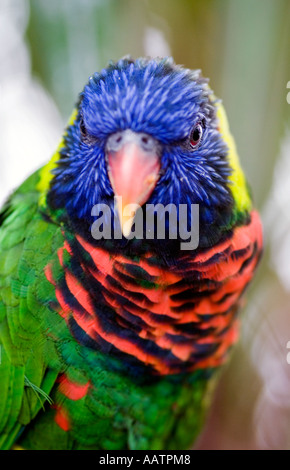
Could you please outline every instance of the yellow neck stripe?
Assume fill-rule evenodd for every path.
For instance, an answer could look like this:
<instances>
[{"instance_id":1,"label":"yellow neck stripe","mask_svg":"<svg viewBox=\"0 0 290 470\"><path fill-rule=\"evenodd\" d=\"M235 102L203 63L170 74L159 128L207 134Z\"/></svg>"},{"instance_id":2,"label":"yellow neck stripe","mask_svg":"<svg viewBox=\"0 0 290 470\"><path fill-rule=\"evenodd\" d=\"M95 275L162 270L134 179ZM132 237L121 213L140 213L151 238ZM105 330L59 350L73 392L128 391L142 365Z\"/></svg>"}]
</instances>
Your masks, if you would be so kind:
<instances>
[{"instance_id":1,"label":"yellow neck stripe","mask_svg":"<svg viewBox=\"0 0 290 470\"><path fill-rule=\"evenodd\" d=\"M240 165L235 143L234 139L230 132L228 121L223 105L218 101L215 105L217 109L217 116L219 128L221 134L224 141L228 147L228 157L230 168L232 169L232 173L229 178L230 184L230 189L232 193L236 206L237 212L245 212L250 211L252 205L250 196L248 190L246 179L242 169Z\"/></svg>"},{"instance_id":2,"label":"yellow neck stripe","mask_svg":"<svg viewBox=\"0 0 290 470\"><path fill-rule=\"evenodd\" d=\"M49 162L40 170L40 179L37 185L37 190L41 193L40 198L40 205L44 205L45 203L46 194L49 188L51 181L53 177L52 170L56 167L58 162L60 158L60 152L64 146L64 140L65 134L56 151L53 155ZM78 109L74 109L74 110L68 122L68 126L72 125L75 121L77 117L78 113Z\"/></svg>"}]
</instances>

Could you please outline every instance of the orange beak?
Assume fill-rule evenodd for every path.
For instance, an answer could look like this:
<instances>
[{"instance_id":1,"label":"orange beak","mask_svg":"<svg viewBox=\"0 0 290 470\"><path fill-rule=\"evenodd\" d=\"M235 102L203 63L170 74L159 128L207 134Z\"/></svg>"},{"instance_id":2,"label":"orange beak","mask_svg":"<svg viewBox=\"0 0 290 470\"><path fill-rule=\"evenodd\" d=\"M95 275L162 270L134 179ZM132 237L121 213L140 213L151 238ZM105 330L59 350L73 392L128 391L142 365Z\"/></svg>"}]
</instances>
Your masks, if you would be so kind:
<instances>
[{"instance_id":1,"label":"orange beak","mask_svg":"<svg viewBox=\"0 0 290 470\"><path fill-rule=\"evenodd\" d=\"M135 133L129 129L112 135L108 140L107 149L108 174L115 196L118 196L117 201L117 206L120 223L123 235L127 238L130 234L134 220L131 213L134 207L134 212L148 200L154 189L159 177L160 161L157 141L147 134L139 133ZM130 203L131 212L124 210Z\"/></svg>"}]
</instances>

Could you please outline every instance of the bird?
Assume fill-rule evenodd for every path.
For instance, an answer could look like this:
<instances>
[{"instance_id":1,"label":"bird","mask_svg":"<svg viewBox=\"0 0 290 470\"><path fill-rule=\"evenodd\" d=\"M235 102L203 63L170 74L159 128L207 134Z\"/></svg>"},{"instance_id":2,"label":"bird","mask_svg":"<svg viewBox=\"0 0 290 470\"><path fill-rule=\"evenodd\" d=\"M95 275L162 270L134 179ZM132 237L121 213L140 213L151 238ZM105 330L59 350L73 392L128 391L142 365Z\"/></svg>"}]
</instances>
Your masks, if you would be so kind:
<instances>
[{"instance_id":1,"label":"bird","mask_svg":"<svg viewBox=\"0 0 290 470\"><path fill-rule=\"evenodd\" d=\"M216 97L200 70L192 70L175 63L171 57L133 57L125 56L92 75L79 95L58 147L51 159L14 190L2 207L0 218L0 449L20 448L34 450L151 450L190 449L202 431L210 405L213 386L239 337L240 311L244 301L244 292L252 279L263 251L263 233L261 219L253 204L251 191L241 166L222 101Z\"/></svg>"}]
</instances>

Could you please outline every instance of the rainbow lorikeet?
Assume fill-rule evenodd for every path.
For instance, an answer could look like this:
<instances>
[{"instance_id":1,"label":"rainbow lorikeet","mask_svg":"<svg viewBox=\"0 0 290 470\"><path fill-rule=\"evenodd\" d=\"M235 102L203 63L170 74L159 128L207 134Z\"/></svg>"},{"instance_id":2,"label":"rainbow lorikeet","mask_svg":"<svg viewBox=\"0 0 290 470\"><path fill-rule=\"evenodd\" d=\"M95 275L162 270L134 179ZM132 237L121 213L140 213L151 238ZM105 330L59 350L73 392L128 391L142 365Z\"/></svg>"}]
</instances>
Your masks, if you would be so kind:
<instances>
[{"instance_id":1,"label":"rainbow lorikeet","mask_svg":"<svg viewBox=\"0 0 290 470\"><path fill-rule=\"evenodd\" d=\"M252 277L262 250L262 233L259 215L253 208L246 180L239 163L234 142L230 134L223 106L215 97L199 71L191 71L175 64L172 59L133 59L126 57L92 76L81 94L58 149L49 163L31 176L11 195L1 212L0 245L0 448L9 449L15 444L27 449L185 449L192 444L202 428L206 410L209 384L225 360L238 335L237 312L242 294ZM137 218L122 216L121 209L129 203L151 208L156 225L148 232L143 217L141 234L134 235ZM198 218L198 243L185 245L190 227ZM172 213L177 219L177 236L172 236ZM158 204L166 209L162 215L155 209ZM165 229L159 233L156 228L163 220Z\"/></svg>"}]
</instances>

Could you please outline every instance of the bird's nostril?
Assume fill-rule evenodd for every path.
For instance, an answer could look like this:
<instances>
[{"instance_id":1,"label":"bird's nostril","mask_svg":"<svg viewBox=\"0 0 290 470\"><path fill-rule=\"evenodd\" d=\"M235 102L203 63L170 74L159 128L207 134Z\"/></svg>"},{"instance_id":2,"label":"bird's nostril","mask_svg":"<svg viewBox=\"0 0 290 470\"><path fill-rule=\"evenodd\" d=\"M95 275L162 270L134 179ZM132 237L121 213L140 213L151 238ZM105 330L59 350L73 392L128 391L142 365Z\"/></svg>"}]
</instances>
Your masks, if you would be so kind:
<instances>
[{"instance_id":1,"label":"bird's nostril","mask_svg":"<svg viewBox=\"0 0 290 470\"><path fill-rule=\"evenodd\" d=\"M122 141L122 136L121 135L117 135L115 138L115 143L120 144Z\"/></svg>"},{"instance_id":2,"label":"bird's nostril","mask_svg":"<svg viewBox=\"0 0 290 470\"><path fill-rule=\"evenodd\" d=\"M114 151L118 151L124 142L124 138L122 134L123 133L117 133L115 134L110 136L110 137L108 140L108 150Z\"/></svg>"},{"instance_id":3,"label":"bird's nostril","mask_svg":"<svg viewBox=\"0 0 290 470\"><path fill-rule=\"evenodd\" d=\"M145 134L142 134L140 137L140 141L139 141L142 147L145 151L152 151L154 147L154 140L149 136Z\"/></svg>"}]
</instances>

